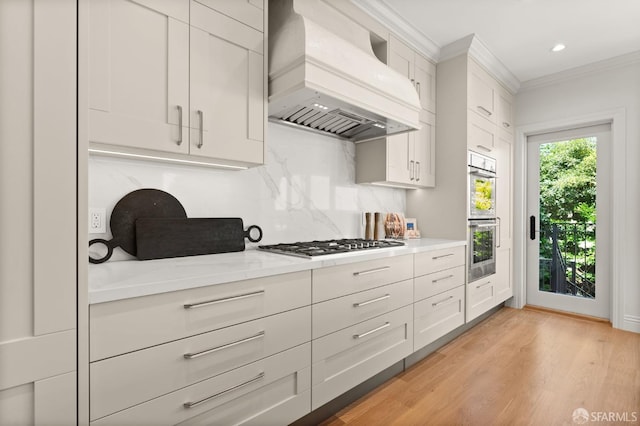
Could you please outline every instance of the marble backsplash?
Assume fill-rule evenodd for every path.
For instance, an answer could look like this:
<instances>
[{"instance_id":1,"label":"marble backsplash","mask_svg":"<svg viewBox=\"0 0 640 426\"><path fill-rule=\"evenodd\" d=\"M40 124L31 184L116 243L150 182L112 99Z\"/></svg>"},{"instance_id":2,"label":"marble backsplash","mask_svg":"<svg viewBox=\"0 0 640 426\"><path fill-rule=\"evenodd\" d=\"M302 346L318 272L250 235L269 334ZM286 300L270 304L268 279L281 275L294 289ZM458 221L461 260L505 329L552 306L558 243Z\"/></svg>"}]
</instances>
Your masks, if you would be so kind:
<instances>
[{"instance_id":1,"label":"marble backsplash","mask_svg":"<svg viewBox=\"0 0 640 426\"><path fill-rule=\"evenodd\" d=\"M241 217L245 225L258 224L264 231L263 244L319 239L364 237L363 212L403 212L405 208L405 190L355 184L355 143L340 140L275 124L269 122L266 165L242 171L230 171L165 163L146 162L109 157L91 156L89 160L89 207L106 208L107 221L116 202L129 192L142 188L156 188L170 193L183 204L188 217ZM112 261L131 258L120 249L115 249ZM89 238L111 238L111 233L103 234L90 234Z\"/></svg>"}]
</instances>

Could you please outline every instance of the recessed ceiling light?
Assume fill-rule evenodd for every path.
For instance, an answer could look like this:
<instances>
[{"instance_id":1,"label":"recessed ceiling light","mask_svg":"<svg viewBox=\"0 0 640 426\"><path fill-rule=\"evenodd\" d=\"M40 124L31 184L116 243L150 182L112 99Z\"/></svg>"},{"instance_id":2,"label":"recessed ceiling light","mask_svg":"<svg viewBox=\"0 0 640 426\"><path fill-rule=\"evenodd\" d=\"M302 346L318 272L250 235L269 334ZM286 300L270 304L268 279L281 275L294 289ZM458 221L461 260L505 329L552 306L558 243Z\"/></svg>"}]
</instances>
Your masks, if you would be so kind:
<instances>
[{"instance_id":1,"label":"recessed ceiling light","mask_svg":"<svg viewBox=\"0 0 640 426\"><path fill-rule=\"evenodd\" d=\"M559 44L554 45L551 50L553 52L558 52L563 50L567 47L563 44L561 43L557 43Z\"/></svg>"}]
</instances>

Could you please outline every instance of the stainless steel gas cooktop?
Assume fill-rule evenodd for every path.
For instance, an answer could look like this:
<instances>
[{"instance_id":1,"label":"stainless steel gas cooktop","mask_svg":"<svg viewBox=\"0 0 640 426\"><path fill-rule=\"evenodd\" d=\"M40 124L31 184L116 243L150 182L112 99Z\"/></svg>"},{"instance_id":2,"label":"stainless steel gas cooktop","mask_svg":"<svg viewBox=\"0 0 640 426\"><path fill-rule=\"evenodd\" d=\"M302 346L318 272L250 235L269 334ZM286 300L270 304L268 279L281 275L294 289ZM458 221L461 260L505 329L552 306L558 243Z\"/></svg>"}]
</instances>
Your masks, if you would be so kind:
<instances>
[{"instance_id":1,"label":"stainless steel gas cooktop","mask_svg":"<svg viewBox=\"0 0 640 426\"><path fill-rule=\"evenodd\" d=\"M376 240L354 239L339 239L335 240L300 242L285 244L263 245L258 246L259 249L275 253L301 257L308 257L344 253L366 250L372 250L404 246L404 242L392 240Z\"/></svg>"}]
</instances>

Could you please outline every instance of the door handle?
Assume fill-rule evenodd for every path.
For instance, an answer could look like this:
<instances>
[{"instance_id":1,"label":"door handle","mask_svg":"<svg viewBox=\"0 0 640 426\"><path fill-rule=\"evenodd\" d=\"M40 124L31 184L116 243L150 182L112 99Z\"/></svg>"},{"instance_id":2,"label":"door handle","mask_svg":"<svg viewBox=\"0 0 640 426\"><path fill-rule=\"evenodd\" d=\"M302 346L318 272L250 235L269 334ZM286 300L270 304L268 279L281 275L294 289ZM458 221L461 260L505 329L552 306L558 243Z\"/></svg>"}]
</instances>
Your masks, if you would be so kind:
<instances>
[{"instance_id":1,"label":"door handle","mask_svg":"<svg viewBox=\"0 0 640 426\"><path fill-rule=\"evenodd\" d=\"M531 215L530 218L530 238L531 240L535 240L536 225L535 222L535 216Z\"/></svg>"}]
</instances>

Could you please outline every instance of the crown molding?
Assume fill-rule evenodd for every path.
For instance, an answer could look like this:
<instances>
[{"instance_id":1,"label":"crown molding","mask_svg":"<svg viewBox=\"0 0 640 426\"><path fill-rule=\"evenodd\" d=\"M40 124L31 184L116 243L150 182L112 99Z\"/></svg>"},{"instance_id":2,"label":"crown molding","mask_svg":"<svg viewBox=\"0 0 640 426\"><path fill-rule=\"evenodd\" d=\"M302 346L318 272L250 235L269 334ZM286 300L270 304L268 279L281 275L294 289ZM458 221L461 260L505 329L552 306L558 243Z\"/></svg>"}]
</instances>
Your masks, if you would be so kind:
<instances>
[{"instance_id":1,"label":"crown molding","mask_svg":"<svg viewBox=\"0 0 640 426\"><path fill-rule=\"evenodd\" d=\"M445 46L441 50L440 61L444 61L458 56L464 54L468 54L488 71L495 78L500 82L513 94L517 93L520 87L520 82L517 78L487 47L475 34L471 34Z\"/></svg>"},{"instance_id":2,"label":"crown molding","mask_svg":"<svg viewBox=\"0 0 640 426\"><path fill-rule=\"evenodd\" d=\"M459 55L464 53L468 53L483 66L510 91L515 94L519 90L520 82L511 71L506 68L498 58L493 55L483 42L481 42L475 34L471 34L442 48L433 41L410 24L394 9L386 2L389 0L350 0L359 8L385 26L392 32L400 36L415 49L436 63Z\"/></svg>"},{"instance_id":3,"label":"crown molding","mask_svg":"<svg viewBox=\"0 0 640 426\"><path fill-rule=\"evenodd\" d=\"M411 25L394 9L384 0L351 0L356 6L385 26L392 32L399 36L416 50L429 59L437 63L440 59L440 47L428 37Z\"/></svg>"},{"instance_id":4,"label":"crown molding","mask_svg":"<svg viewBox=\"0 0 640 426\"><path fill-rule=\"evenodd\" d=\"M525 91L531 90L564 82L579 78L631 65L636 63L640 63L640 50L582 66L569 69L535 79L528 80L522 83L520 90Z\"/></svg>"}]
</instances>

